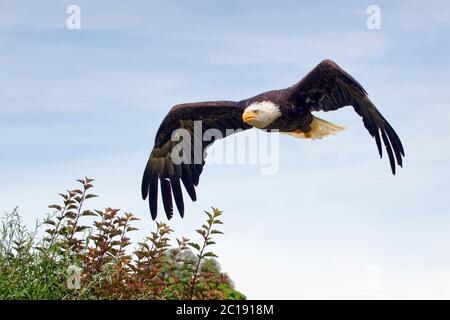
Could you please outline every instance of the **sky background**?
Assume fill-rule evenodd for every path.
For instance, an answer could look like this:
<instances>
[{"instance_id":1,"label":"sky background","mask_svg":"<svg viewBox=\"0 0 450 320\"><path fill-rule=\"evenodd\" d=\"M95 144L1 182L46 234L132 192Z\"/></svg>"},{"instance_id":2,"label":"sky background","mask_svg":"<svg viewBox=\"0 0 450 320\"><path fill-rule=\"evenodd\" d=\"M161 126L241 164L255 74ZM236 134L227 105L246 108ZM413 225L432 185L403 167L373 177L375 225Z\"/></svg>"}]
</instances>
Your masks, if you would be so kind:
<instances>
[{"instance_id":1,"label":"sky background","mask_svg":"<svg viewBox=\"0 0 450 320\"><path fill-rule=\"evenodd\" d=\"M319 116L347 127L345 132L320 141L306 141L284 136L280 138L280 169L277 175L262 176L257 165L206 165L197 192L199 200L192 204L185 194L186 212L184 220L175 215L169 224L181 235L196 238L194 230L202 224L205 216L202 210L215 206L223 210L224 233L215 249L222 267L235 282L237 289L253 299L356 298L450 298L450 21L449 1L303 1L154 1L0 1L0 211L10 211L17 205L29 226L50 211L46 206L59 200L56 193L77 186L74 180L86 176L96 179L96 191L101 197L90 202L95 209L110 206L133 212L141 219L135 240L147 235L153 227L147 205L140 197L140 181L159 123L173 104L206 100L240 100L268 90L286 87L296 82L325 57L332 59L359 81L402 139L406 154L404 166L395 177L391 175L387 159L379 160L375 143L351 107ZM71 3L81 7L81 30L66 29L67 8ZM368 5L377 4L381 10L381 30L369 30L366 25Z\"/></svg>"}]
</instances>

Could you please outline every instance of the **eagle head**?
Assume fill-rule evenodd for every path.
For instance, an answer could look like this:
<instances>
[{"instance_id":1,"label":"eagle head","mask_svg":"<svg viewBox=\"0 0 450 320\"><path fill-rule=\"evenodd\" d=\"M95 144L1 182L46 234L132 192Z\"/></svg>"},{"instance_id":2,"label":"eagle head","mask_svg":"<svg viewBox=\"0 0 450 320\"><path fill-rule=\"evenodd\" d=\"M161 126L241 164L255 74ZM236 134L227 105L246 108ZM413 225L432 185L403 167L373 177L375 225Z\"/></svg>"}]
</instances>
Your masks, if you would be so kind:
<instances>
[{"instance_id":1,"label":"eagle head","mask_svg":"<svg viewBox=\"0 0 450 320\"><path fill-rule=\"evenodd\" d=\"M279 117L282 115L279 106L274 103L270 101L265 100L251 103L244 111L242 116L243 122L247 123L254 127L261 129L265 128L271 124Z\"/></svg>"}]
</instances>

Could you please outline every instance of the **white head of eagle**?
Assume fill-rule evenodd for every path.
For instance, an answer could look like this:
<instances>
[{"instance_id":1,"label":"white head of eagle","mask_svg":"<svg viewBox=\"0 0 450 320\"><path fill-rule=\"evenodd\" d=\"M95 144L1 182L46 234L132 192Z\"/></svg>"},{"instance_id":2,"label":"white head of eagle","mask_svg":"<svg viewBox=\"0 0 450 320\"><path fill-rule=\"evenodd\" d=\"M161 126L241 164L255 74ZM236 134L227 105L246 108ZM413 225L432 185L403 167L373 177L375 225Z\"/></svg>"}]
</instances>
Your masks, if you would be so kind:
<instances>
[{"instance_id":1,"label":"white head of eagle","mask_svg":"<svg viewBox=\"0 0 450 320\"><path fill-rule=\"evenodd\" d=\"M254 127L261 129L265 128L274 122L278 118L282 115L279 106L270 101L264 100L262 101L254 102L249 105L244 111L242 118L244 122L249 124Z\"/></svg>"}]
</instances>

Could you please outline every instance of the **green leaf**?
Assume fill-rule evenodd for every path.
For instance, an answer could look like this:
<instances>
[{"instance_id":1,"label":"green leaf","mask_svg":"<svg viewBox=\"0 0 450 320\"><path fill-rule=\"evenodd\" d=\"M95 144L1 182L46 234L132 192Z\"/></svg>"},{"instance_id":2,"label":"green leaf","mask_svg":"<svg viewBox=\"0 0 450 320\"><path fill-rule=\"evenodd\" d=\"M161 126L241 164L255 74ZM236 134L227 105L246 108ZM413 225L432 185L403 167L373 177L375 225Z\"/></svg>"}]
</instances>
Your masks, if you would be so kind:
<instances>
[{"instance_id":1,"label":"green leaf","mask_svg":"<svg viewBox=\"0 0 450 320\"><path fill-rule=\"evenodd\" d=\"M90 227L84 226L77 226L76 228L76 232L80 232L85 230L89 228Z\"/></svg>"},{"instance_id":2,"label":"green leaf","mask_svg":"<svg viewBox=\"0 0 450 320\"><path fill-rule=\"evenodd\" d=\"M204 237L206 236L206 231L202 229L198 229L195 231Z\"/></svg>"},{"instance_id":3,"label":"green leaf","mask_svg":"<svg viewBox=\"0 0 450 320\"><path fill-rule=\"evenodd\" d=\"M64 194L60 193L59 194L62 198L63 196L63 199L67 200L68 198L68 196Z\"/></svg>"},{"instance_id":4,"label":"green leaf","mask_svg":"<svg viewBox=\"0 0 450 320\"><path fill-rule=\"evenodd\" d=\"M217 258L218 256L212 252L205 252L207 253L203 254L203 257L215 257Z\"/></svg>"},{"instance_id":5,"label":"green leaf","mask_svg":"<svg viewBox=\"0 0 450 320\"><path fill-rule=\"evenodd\" d=\"M214 234L225 234L221 231L217 230L213 230L209 233Z\"/></svg>"},{"instance_id":6,"label":"green leaf","mask_svg":"<svg viewBox=\"0 0 450 320\"><path fill-rule=\"evenodd\" d=\"M212 219L213 215L212 217L212 213L211 215L208 211L203 211L208 215L209 219Z\"/></svg>"},{"instance_id":7,"label":"green leaf","mask_svg":"<svg viewBox=\"0 0 450 320\"><path fill-rule=\"evenodd\" d=\"M200 245L196 243L191 242L189 243L188 244L188 245L198 250L200 250Z\"/></svg>"},{"instance_id":8,"label":"green leaf","mask_svg":"<svg viewBox=\"0 0 450 320\"><path fill-rule=\"evenodd\" d=\"M56 224L53 220L49 219L46 219L44 222L44 224L56 225Z\"/></svg>"},{"instance_id":9,"label":"green leaf","mask_svg":"<svg viewBox=\"0 0 450 320\"><path fill-rule=\"evenodd\" d=\"M216 208L211 208L213 209L214 217L217 217L222 215L222 211L220 211L220 210Z\"/></svg>"},{"instance_id":10,"label":"green leaf","mask_svg":"<svg viewBox=\"0 0 450 320\"><path fill-rule=\"evenodd\" d=\"M80 215L85 216L95 216L99 215L97 213L90 210L86 210Z\"/></svg>"}]
</instances>

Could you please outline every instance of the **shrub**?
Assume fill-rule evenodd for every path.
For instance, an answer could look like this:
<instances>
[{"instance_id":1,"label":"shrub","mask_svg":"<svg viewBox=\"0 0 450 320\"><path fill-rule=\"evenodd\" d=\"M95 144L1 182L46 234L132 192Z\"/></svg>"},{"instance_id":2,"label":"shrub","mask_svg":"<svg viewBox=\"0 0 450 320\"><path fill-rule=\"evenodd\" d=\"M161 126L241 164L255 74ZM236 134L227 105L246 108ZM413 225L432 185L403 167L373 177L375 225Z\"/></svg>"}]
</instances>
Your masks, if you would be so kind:
<instances>
[{"instance_id":1,"label":"shrub","mask_svg":"<svg viewBox=\"0 0 450 320\"><path fill-rule=\"evenodd\" d=\"M117 209L94 210L86 208L86 201L97 196L91 192L93 179L78 180L82 187L60 194L63 203L50 206L55 212L36 225L35 231L30 231L24 226L17 208L1 217L0 242L0 299L245 299L244 295L233 289L233 284L227 274L221 272L214 253L209 248L216 243L212 239L223 233L218 228L222 223L219 219L223 213L215 208L206 213L207 217L206 223L196 231L201 237L201 241L197 243L184 237L176 238L176 245L172 245L173 230L165 223L157 222L155 231L136 245L134 250L129 249L132 244L128 234L138 229L132 225L137 219L132 213L122 213ZM38 233L42 230L44 235L39 238Z\"/></svg>"}]
</instances>

